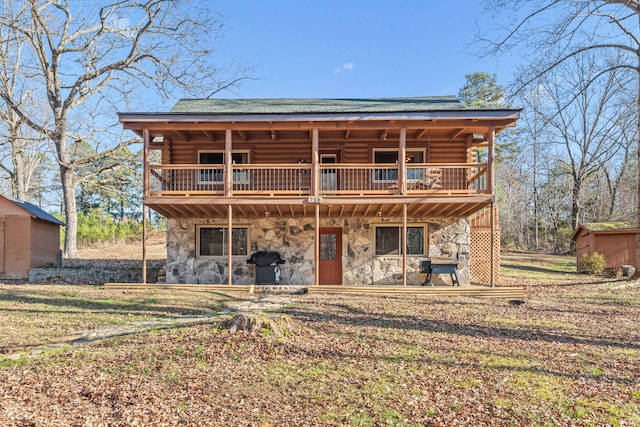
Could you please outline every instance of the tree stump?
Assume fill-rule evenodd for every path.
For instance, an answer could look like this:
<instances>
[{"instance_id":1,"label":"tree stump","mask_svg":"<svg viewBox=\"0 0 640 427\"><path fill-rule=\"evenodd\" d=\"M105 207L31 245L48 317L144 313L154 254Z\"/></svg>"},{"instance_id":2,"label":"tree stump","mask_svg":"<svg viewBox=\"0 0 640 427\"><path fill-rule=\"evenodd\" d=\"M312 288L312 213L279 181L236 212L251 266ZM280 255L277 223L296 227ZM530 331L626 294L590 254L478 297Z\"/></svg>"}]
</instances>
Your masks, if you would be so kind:
<instances>
[{"instance_id":1,"label":"tree stump","mask_svg":"<svg viewBox=\"0 0 640 427\"><path fill-rule=\"evenodd\" d=\"M635 267L632 265L622 265L621 267L622 271L622 275L625 277L633 277L636 271Z\"/></svg>"},{"instance_id":2,"label":"tree stump","mask_svg":"<svg viewBox=\"0 0 640 427\"><path fill-rule=\"evenodd\" d=\"M261 333L267 335L283 336L295 329L294 323L290 317L284 314L248 313L237 314L232 318L224 321L221 325L223 329L228 329L230 333L236 333L241 331L249 333Z\"/></svg>"}]
</instances>

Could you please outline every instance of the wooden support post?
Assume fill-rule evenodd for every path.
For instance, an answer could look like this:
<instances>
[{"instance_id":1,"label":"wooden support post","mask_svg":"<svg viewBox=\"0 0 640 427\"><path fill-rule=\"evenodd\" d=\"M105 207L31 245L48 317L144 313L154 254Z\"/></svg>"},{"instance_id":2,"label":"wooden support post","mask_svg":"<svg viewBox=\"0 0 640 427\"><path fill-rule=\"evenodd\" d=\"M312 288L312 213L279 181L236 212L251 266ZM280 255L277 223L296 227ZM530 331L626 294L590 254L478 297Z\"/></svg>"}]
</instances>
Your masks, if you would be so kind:
<instances>
[{"instance_id":1,"label":"wooden support post","mask_svg":"<svg viewBox=\"0 0 640 427\"><path fill-rule=\"evenodd\" d=\"M490 207L491 238L490 245L490 286L495 288L495 266L494 268L495 260L495 229L496 225L495 218L495 196L494 192L495 188L495 169L494 171L495 164L494 160L495 156L495 127L491 127L489 132L488 163L488 175L487 192L492 195Z\"/></svg>"},{"instance_id":2,"label":"wooden support post","mask_svg":"<svg viewBox=\"0 0 640 427\"><path fill-rule=\"evenodd\" d=\"M143 204L142 217L143 215L142 222L142 279L142 283L145 284L147 283L147 263L146 244L147 214L147 210L148 210L147 206Z\"/></svg>"},{"instance_id":3,"label":"wooden support post","mask_svg":"<svg viewBox=\"0 0 640 427\"><path fill-rule=\"evenodd\" d=\"M225 134L225 162L224 185L224 194L226 198L232 196L233 178L233 172L232 149L232 129L226 129Z\"/></svg>"},{"instance_id":4,"label":"wooden support post","mask_svg":"<svg viewBox=\"0 0 640 427\"><path fill-rule=\"evenodd\" d=\"M403 205L403 222L402 243L402 285L407 287L407 205L405 202Z\"/></svg>"},{"instance_id":5,"label":"wooden support post","mask_svg":"<svg viewBox=\"0 0 640 427\"><path fill-rule=\"evenodd\" d=\"M320 191L320 172L319 141L319 131L315 127L312 131L312 163L311 178L312 182L311 189L311 197L318 198Z\"/></svg>"},{"instance_id":6,"label":"wooden support post","mask_svg":"<svg viewBox=\"0 0 640 427\"><path fill-rule=\"evenodd\" d=\"M314 283L315 285L319 285L319 272L320 250L320 225L319 204L315 204L315 235L314 242L315 248L314 252L315 252L314 270L315 274Z\"/></svg>"},{"instance_id":7,"label":"wooden support post","mask_svg":"<svg viewBox=\"0 0 640 427\"><path fill-rule=\"evenodd\" d=\"M233 239L232 233L233 229L232 227L233 221L233 213L232 206L230 203L228 206L228 221L227 225L228 229L227 236L228 265L228 279L227 283L230 287L232 285L233 263L233 253L232 249Z\"/></svg>"},{"instance_id":8,"label":"wooden support post","mask_svg":"<svg viewBox=\"0 0 640 427\"><path fill-rule=\"evenodd\" d=\"M406 167L406 128L401 128L400 131L399 143L398 164L398 187L401 195L405 195L407 191L406 178L407 174L406 173L407 168Z\"/></svg>"},{"instance_id":9,"label":"wooden support post","mask_svg":"<svg viewBox=\"0 0 640 427\"><path fill-rule=\"evenodd\" d=\"M491 209L490 214L491 231L490 254L491 261L490 270L490 286L495 288L495 270L494 266L495 262L495 243L494 245L495 237L495 211L494 200L492 197L490 208Z\"/></svg>"},{"instance_id":10,"label":"wooden support post","mask_svg":"<svg viewBox=\"0 0 640 427\"><path fill-rule=\"evenodd\" d=\"M149 129L144 129L143 132L143 202L149 194L150 179L149 160L149 150L150 142L151 138Z\"/></svg>"},{"instance_id":11,"label":"wooden support post","mask_svg":"<svg viewBox=\"0 0 640 427\"><path fill-rule=\"evenodd\" d=\"M147 207L145 204L146 198L149 194L150 177L149 164L149 148L151 136L150 135L149 129L143 129L143 175L142 222L142 283L147 284L147 265L146 242L147 216Z\"/></svg>"},{"instance_id":12,"label":"wooden support post","mask_svg":"<svg viewBox=\"0 0 640 427\"><path fill-rule=\"evenodd\" d=\"M489 131L488 140L488 146L487 171L488 175L487 184L487 193L493 195L495 188L495 127L491 127Z\"/></svg>"}]
</instances>

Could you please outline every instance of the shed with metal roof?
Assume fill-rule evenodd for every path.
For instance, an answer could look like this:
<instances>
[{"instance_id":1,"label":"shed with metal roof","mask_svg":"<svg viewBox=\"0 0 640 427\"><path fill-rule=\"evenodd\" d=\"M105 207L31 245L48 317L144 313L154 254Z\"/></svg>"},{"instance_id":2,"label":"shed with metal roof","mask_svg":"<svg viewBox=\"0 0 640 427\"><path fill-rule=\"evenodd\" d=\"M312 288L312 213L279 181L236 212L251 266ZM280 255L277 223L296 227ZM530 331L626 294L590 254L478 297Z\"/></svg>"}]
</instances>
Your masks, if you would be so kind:
<instances>
[{"instance_id":1,"label":"shed with metal roof","mask_svg":"<svg viewBox=\"0 0 640 427\"><path fill-rule=\"evenodd\" d=\"M14 278L19 279L28 278L30 269L52 264L59 265L61 261L60 242L60 226L64 226L64 223L40 208L30 203L16 200L0 195L0 278Z\"/></svg>"},{"instance_id":2,"label":"shed with metal roof","mask_svg":"<svg viewBox=\"0 0 640 427\"><path fill-rule=\"evenodd\" d=\"M576 244L577 267L578 271L583 271L582 260L583 255L598 252L606 257L607 267L612 268L619 267L623 265L631 265L637 268L636 255L637 229L633 224L626 222L600 222L596 223L585 223L579 224L572 237Z\"/></svg>"}]
</instances>

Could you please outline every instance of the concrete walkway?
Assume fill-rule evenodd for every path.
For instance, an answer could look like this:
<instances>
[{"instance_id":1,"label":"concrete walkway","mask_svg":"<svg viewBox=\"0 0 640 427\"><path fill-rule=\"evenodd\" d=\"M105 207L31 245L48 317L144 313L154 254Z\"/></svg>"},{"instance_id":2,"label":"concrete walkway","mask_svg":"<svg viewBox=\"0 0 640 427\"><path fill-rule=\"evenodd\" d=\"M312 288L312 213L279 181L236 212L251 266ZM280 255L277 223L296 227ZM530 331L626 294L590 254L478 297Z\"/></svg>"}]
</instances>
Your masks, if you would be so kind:
<instances>
[{"instance_id":1,"label":"concrete walkway","mask_svg":"<svg viewBox=\"0 0 640 427\"><path fill-rule=\"evenodd\" d=\"M59 341L36 346L27 346L21 351L3 356L9 360L17 360L34 356L53 350L58 350L68 346L77 346L104 339L146 332L154 330L167 329L183 326L187 326L211 322L212 318L239 313L249 313L276 310L292 302L294 298L284 295L268 295L249 298L235 303L216 313L199 316L182 316L166 318L155 318L116 325L111 325L96 329L75 332Z\"/></svg>"}]
</instances>

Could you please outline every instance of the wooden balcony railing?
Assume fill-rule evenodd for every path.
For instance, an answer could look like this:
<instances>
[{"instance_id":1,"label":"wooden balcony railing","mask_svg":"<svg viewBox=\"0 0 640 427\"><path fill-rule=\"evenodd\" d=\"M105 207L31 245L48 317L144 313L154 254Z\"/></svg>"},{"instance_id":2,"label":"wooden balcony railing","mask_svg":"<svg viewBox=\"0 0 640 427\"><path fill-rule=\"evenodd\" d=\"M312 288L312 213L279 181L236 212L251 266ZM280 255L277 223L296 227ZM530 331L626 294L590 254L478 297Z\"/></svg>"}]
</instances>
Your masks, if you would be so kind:
<instances>
[{"instance_id":1,"label":"wooden balcony railing","mask_svg":"<svg viewBox=\"0 0 640 427\"><path fill-rule=\"evenodd\" d=\"M320 164L318 174L318 196L361 195L391 195L404 193L408 195L433 194L466 194L487 193L486 180L487 164L407 164L404 188L398 178L399 168L397 164L343 164ZM308 197L313 195L312 166L308 164L280 164L276 165L234 164L230 194L248 196L254 195L303 196ZM209 195L225 195L225 165L158 165L152 164L147 167L149 187L147 196L156 196L182 195L186 196Z\"/></svg>"}]
</instances>

